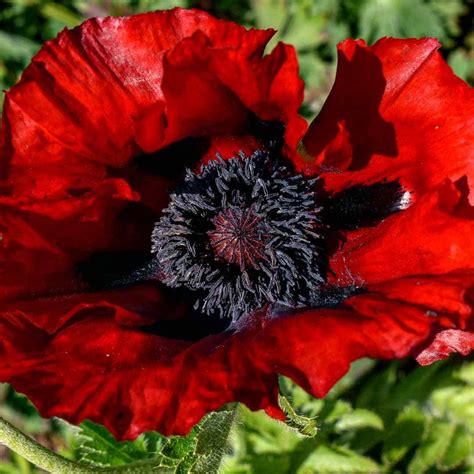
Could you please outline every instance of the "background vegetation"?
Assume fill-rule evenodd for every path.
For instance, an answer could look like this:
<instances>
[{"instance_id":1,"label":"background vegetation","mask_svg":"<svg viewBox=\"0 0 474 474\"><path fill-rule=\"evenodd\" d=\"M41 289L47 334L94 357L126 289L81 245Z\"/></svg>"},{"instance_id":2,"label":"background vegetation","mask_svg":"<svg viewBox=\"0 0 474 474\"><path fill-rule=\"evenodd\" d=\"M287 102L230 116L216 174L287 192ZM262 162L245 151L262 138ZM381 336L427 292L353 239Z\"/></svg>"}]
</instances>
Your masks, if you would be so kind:
<instances>
[{"instance_id":1,"label":"background vegetation","mask_svg":"<svg viewBox=\"0 0 474 474\"><path fill-rule=\"evenodd\" d=\"M422 369L411 361L391 362L359 361L324 401L314 399L286 379L281 380L281 403L288 415L288 424L274 421L262 413L251 413L241 406L225 452L222 472L228 474L292 474L376 472L403 473L474 473L474 360L453 358ZM470 82L474 83L474 2L459 0L104 0L0 0L0 87L6 89L15 83L33 55L44 41L53 37L63 28L76 26L89 16L124 15L176 6L195 6L246 25L278 28L277 39L296 45L299 56L302 76L306 83L305 103L302 112L310 119L324 102L334 78L336 43L348 37L361 37L371 42L382 36L411 37L436 36L443 44L443 54L457 75ZM159 457L164 472L184 473L192 471L206 472L206 444L200 435L203 424L213 422L216 426L226 412L210 416L187 437L166 439L155 433L147 433L133 443L116 443L104 428L87 422L77 429L60 420L43 420L28 401L6 385L0 385L0 415L48 446L68 457L99 465L121 465L135 460ZM0 447L0 473L23 474L39 472L28 462Z\"/></svg>"},{"instance_id":2,"label":"background vegetation","mask_svg":"<svg viewBox=\"0 0 474 474\"><path fill-rule=\"evenodd\" d=\"M177 6L189 7L193 6L207 10L219 17L233 20L245 25L263 28L271 27L279 30L274 42L283 40L296 46L299 56L302 76L307 86L304 112L309 118L319 110L332 84L335 68L336 44L347 37L364 38L370 43L383 36L408 37L435 36L443 43L443 53L454 71L464 79L474 83L474 0L468 0L61 0L0 0L0 88L6 89L15 83L24 68L43 42L53 37L64 27L74 27L90 16L124 15Z\"/></svg>"}]
</instances>

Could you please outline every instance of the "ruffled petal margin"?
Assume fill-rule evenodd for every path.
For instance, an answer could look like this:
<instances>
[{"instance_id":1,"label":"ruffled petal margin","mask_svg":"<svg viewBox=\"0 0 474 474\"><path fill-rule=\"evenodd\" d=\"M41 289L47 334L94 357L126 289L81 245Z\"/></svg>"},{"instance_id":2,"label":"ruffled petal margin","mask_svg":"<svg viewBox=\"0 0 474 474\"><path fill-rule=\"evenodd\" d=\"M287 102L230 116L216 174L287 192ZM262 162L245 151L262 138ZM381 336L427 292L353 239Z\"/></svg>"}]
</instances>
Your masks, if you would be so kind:
<instances>
[{"instance_id":1,"label":"ruffled petal margin","mask_svg":"<svg viewBox=\"0 0 474 474\"><path fill-rule=\"evenodd\" d=\"M293 150L307 127L297 112L303 97L303 84L299 77L295 52L290 46L280 45L267 57L262 53L274 32L270 30L248 30L237 24L216 19L202 11L177 9L121 18L101 18L88 20L74 30L65 30L55 39L46 43L23 74L20 82L7 92L3 114L0 167L0 297L33 296L81 290L85 283L78 281L76 265L92 254L105 251L149 251L151 231L176 184L176 177L169 172L171 168L179 168L175 174L181 176L190 157L197 163L205 162L221 148L223 153L255 150L260 142L251 135L250 120L280 121L285 125L286 147ZM206 141L202 154L198 145L160 154L143 155L144 150L154 152L176 141L200 136Z\"/></svg>"},{"instance_id":2,"label":"ruffled petal margin","mask_svg":"<svg viewBox=\"0 0 474 474\"><path fill-rule=\"evenodd\" d=\"M2 178L8 177L9 192L41 198L65 195L68 188L92 187L114 169L122 168L143 151L153 152L183 138L227 134L249 133L247 118L253 112L260 120L281 122L286 126L287 146L294 149L306 129L305 121L296 114L303 99L303 83L299 78L296 56L292 46L280 45L268 56L263 56L264 47L273 34L272 30L248 30L236 24L216 19L202 11L178 9L120 18L107 17L89 20L73 30L65 30L55 39L46 43L23 74L19 83L6 93L2 135Z\"/></svg>"},{"instance_id":3,"label":"ruffled petal margin","mask_svg":"<svg viewBox=\"0 0 474 474\"><path fill-rule=\"evenodd\" d=\"M361 40L346 40L338 45L338 66L335 84L321 112L312 123L304 139L306 158L300 161L300 167L310 174L318 173L323 176L328 190L339 191L352 185L399 180L405 189L419 196L435 188L446 179L457 180L466 174L472 183L474 175L474 90L454 74L437 50L441 46L436 39L402 39L384 38L369 47Z\"/></svg>"},{"instance_id":4,"label":"ruffled petal margin","mask_svg":"<svg viewBox=\"0 0 474 474\"><path fill-rule=\"evenodd\" d=\"M417 360L420 365L428 365L438 360L447 358L453 353L459 353L466 356L472 351L474 351L474 332L469 332L458 330L450 329L441 332L434 337L433 343L417 356Z\"/></svg>"},{"instance_id":5,"label":"ruffled petal margin","mask_svg":"<svg viewBox=\"0 0 474 474\"><path fill-rule=\"evenodd\" d=\"M150 235L123 217L123 212L138 199L151 200L115 174L143 150L154 151L186 136L218 135L246 136L245 122L250 112L262 120L284 122L287 149L295 146L305 127L296 113L303 97L293 48L280 44L270 56L261 57L272 32L260 32L213 19L202 12L178 10L126 18L92 20L48 43L35 58L18 85L7 94L2 133L2 196L0 200L3 268L0 274L1 299L0 314L0 377L28 396L44 416L60 416L76 424L87 418L106 425L119 439L132 439L151 428L166 434L185 434L206 413L235 400L282 418L277 402L279 374L287 375L316 396L324 396L355 360L362 357L389 359L413 355L426 364L455 351L466 354L472 349L473 274L463 266L471 261L473 217L463 176L472 177L473 91L455 77L439 56L435 40L382 40L370 48L360 41L345 41L340 47L340 64L335 89L304 140L309 159L298 163L307 173L321 172L329 192L352 186L396 179L417 198L409 209L363 234L351 233L330 264L338 284L363 284L368 292L350 298L336 309L310 309L289 315L254 314L242 320L239 328L193 341L160 336L160 325L184 315L154 284L87 294L73 281L76 261L96 250L137 246ZM181 87L191 69L200 73ZM21 299L49 292L55 297ZM60 280L69 278L73 288L61 286ZM73 289L76 295L58 296Z\"/></svg>"},{"instance_id":6,"label":"ruffled petal margin","mask_svg":"<svg viewBox=\"0 0 474 474\"><path fill-rule=\"evenodd\" d=\"M355 284L364 286L413 275L438 275L464 268L471 268L474 260L474 246L471 239L474 234L474 210L469 201L469 190L465 177L454 183L448 180L420 198L407 209L386 219L375 227L362 229L347 233L344 241L336 253L331 257L332 280L339 285Z\"/></svg>"},{"instance_id":7,"label":"ruffled petal margin","mask_svg":"<svg viewBox=\"0 0 474 474\"><path fill-rule=\"evenodd\" d=\"M473 309L474 273L467 271L440 276L404 279L371 288L369 292L349 298L340 308L311 310L284 316L256 314L242 321L239 328L193 342L166 338L140 328L140 315L160 300L156 289L142 288L134 295L114 291L70 300L46 299L41 305L28 303L2 308L0 322L0 353L3 361L0 377L28 396L44 416L60 416L76 424L87 418L106 425L118 439L133 439L145 430L157 430L165 434L185 434L202 416L228 402L241 401L252 409L264 409L273 416L281 418L282 414L277 404L278 374L287 375L316 396L322 397L348 369L352 361L362 357L390 359L413 355L430 362L450 351L468 352L471 339L467 332ZM446 336L450 330L462 335L446 349ZM435 289L440 298L429 298Z\"/></svg>"}]
</instances>

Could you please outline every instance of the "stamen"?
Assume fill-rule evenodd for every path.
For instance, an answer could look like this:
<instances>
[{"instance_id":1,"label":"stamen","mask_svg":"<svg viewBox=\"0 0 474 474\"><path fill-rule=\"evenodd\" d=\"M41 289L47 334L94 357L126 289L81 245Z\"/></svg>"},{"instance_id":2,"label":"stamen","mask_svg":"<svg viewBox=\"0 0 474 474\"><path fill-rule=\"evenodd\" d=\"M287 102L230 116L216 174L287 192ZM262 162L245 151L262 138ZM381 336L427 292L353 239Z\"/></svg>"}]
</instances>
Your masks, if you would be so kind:
<instances>
[{"instance_id":1,"label":"stamen","mask_svg":"<svg viewBox=\"0 0 474 474\"><path fill-rule=\"evenodd\" d=\"M249 157L243 155L225 161L220 158L205 165L199 174L187 172L184 184L173 194L171 202L160 221L156 223L152 238L152 250L156 257L159 270L158 277L164 284L173 287L184 287L196 292L196 307L205 313L235 320L270 303L276 303L297 308L309 303L323 281L321 274L322 263L318 251L321 241L318 231L320 226L313 179L309 180L300 175L292 175L286 168L273 164L267 153L257 152Z\"/></svg>"}]
</instances>

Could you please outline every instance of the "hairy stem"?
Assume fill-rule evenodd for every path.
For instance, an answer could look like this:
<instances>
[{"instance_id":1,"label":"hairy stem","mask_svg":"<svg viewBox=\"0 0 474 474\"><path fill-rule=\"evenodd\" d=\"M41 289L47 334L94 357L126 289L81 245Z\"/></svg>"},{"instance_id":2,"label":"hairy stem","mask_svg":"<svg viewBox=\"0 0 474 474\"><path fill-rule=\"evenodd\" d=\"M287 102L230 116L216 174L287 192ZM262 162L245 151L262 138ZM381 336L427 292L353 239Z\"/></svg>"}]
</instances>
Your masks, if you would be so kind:
<instances>
[{"instance_id":1,"label":"hairy stem","mask_svg":"<svg viewBox=\"0 0 474 474\"><path fill-rule=\"evenodd\" d=\"M67 459L46 448L19 430L7 421L0 417L0 443L5 445L13 451L38 467L55 474L92 474L96 473L139 474L154 473L169 474L176 471L170 468L162 467L160 459L152 459L115 467L101 467L85 464ZM226 410L212 414L203 424L200 429L196 451L198 461L194 468L193 472L211 474L217 473L227 446L231 429L235 418L237 403L231 410Z\"/></svg>"},{"instance_id":2,"label":"hairy stem","mask_svg":"<svg viewBox=\"0 0 474 474\"><path fill-rule=\"evenodd\" d=\"M68 460L49 450L14 427L13 425L0 417L0 442L12 450L37 466L50 472L56 472L61 473L63 472L78 473L92 472L86 470L72 461Z\"/></svg>"},{"instance_id":3,"label":"hairy stem","mask_svg":"<svg viewBox=\"0 0 474 474\"><path fill-rule=\"evenodd\" d=\"M31 438L20 431L7 421L0 417L0 442L38 467L55 474L91 474L104 472L109 473L122 473L139 474L167 472L167 469L160 468L158 460L145 461L117 467L103 468L87 465L69 460L46 448Z\"/></svg>"}]
</instances>

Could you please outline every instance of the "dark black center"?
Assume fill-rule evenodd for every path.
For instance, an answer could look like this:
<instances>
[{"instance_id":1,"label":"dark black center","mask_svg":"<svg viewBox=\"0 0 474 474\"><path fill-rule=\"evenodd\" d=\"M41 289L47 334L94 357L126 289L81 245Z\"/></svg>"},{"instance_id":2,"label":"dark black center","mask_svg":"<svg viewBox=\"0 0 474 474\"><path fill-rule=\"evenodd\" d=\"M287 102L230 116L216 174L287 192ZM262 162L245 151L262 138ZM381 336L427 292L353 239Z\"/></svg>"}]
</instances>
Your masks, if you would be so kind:
<instances>
[{"instance_id":1,"label":"dark black center","mask_svg":"<svg viewBox=\"0 0 474 474\"><path fill-rule=\"evenodd\" d=\"M293 174L286 168L278 165L264 152L256 152L251 157L242 156L226 160L218 159L203 167L198 174L188 171L183 185L171 195L171 201L160 220L156 223L152 236L152 250L157 259L159 280L171 287L183 287L194 292L196 300L195 308L205 313L235 320L269 303L288 306L295 308L308 306L323 281L319 251L322 241L318 230L320 226L315 190L316 180Z\"/></svg>"}]
</instances>

